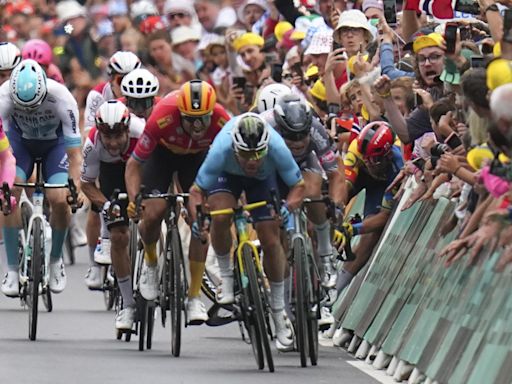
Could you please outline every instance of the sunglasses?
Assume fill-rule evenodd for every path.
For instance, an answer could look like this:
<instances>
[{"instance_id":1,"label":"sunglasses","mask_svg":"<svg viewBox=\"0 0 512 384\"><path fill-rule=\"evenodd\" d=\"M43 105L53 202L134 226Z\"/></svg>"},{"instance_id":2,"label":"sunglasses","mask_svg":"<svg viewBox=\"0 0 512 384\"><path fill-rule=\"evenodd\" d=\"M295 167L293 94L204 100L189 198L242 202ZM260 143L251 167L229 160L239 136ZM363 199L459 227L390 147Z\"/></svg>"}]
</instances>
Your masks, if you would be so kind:
<instances>
[{"instance_id":1,"label":"sunglasses","mask_svg":"<svg viewBox=\"0 0 512 384\"><path fill-rule=\"evenodd\" d=\"M282 132L281 136L282 134L283 139L294 142L301 141L305 140L309 135L309 132L302 132L298 133L288 132Z\"/></svg>"},{"instance_id":2,"label":"sunglasses","mask_svg":"<svg viewBox=\"0 0 512 384\"><path fill-rule=\"evenodd\" d=\"M181 118L182 120L190 125L195 128L208 128L211 122L211 113L209 114L198 116L191 116L183 114L181 114Z\"/></svg>"},{"instance_id":3,"label":"sunglasses","mask_svg":"<svg viewBox=\"0 0 512 384\"><path fill-rule=\"evenodd\" d=\"M248 161L253 160L259 160L266 156L268 152L268 148L267 148L257 151L247 151L239 150L236 152L239 157L243 159Z\"/></svg>"},{"instance_id":4,"label":"sunglasses","mask_svg":"<svg viewBox=\"0 0 512 384\"><path fill-rule=\"evenodd\" d=\"M189 15L182 12L177 12L179 13L172 13L168 14L168 18L171 20L178 19L182 19L188 16Z\"/></svg>"},{"instance_id":5,"label":"sunglasses","mask_svg":"<svg viewBox=\"0 0 512 384\"><path fill-rule=\"evenodd\" d=\"M110 124L106 123L102 123L96 124L96 128L103 134L107 135L107 136L111 135L115 135L121 132L126 131L130 128L126 124L118 122L119 123L115 123L112 127Z\"/></svg>"},{"instance_id":6,"label":"sunglasses","mask_svg":"<svg viewBox=\"0 0 512 384\"><path fill-rule=\"evenodd\" d=\"M151 108L154 104L154 97L142 98L140 99L127 97L126 100L126 104L128 108L134 111L141 112L145 111Z\"/></svg>"}]
</instances>

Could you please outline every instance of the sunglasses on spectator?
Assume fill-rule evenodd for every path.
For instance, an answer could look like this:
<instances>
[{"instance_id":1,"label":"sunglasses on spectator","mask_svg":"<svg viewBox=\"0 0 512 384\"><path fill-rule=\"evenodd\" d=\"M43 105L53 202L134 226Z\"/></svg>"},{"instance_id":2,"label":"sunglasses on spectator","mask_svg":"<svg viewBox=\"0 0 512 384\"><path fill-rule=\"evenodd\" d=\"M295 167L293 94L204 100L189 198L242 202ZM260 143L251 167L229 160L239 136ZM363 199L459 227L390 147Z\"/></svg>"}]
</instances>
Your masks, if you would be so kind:
<instances>
[{"instance_id":1,"label":"sunglasses on spectator","mask_svg":"<svg viewBox=\"0 0 512 384\"><path fill-rule=\"evenodd\" d=\"M420 64L424 64L428 61L427 60L432 64L440 61L441 58L442 60L443 55L439 54L433 54L427 57L420 55L417 56L418 63Z\"/></svg>"},{"instance_id":2,"label":"sunglasses on spectator","mask_svg":"<svg viewBox=\"0 0 512 384\"><path fill-rule=\"evenodd\" d=\"M182 12L178 12L176 13L172 13L168 14L168 18L171 20L176 19L182 19L188 16L188 14Z\"/></svg>"},{"instance_id":3,"label":"sunglasses on spectator","mask_svg":"<svg viewBox=\"0 0 512 384\"><path fill-rule=\"evenodd\" d=\"M266 156L268 152L268 148L267 148L257 151L247 151L239 150L236 152L239 157L247 161L250 161L259 160Z\"/></svg>"}]
</instances>

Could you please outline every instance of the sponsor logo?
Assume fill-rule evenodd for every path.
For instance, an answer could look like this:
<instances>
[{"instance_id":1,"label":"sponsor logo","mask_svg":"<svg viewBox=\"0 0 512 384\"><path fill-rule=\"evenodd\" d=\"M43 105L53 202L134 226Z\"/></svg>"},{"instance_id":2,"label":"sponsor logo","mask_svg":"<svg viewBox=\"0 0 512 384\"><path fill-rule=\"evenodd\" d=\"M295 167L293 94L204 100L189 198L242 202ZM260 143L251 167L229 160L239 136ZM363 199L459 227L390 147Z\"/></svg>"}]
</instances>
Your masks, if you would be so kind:
<instances>
[{"instance_id":1,"label":"sponsor logo","mask_svg":"<svg viewBox=\"0 0 512 384\"><path fill-rule=\"evenodd\" d=\"M222 117L221 116L217 122L217 125L222 128L226 123L227 122L225 118Z\"/></svg>"},{"instance_id":2,"label":"sponsor logo","mask_svg":"<svg viewBox=\"0 0 512 384\"><path fill-rule=\"evenodd\" d=\"M67 154L64 154L64 155L60 162L59 163L58 167L67 171L69 168L69 160Z\"/></svg>"},{"instance_id":3,"label":"sponsor logo","mask_svg":"<svg viewBox=\"0 0 512 384\"><path fill-rule=\"evenodd\" d=\"M146 150L149 150L151 143L151 142L150 138L146 135L145 134L141 136L139 140L140 144L141 147Z\"/></svg>"},{"instance_id":4,"label":"sponsor logo","mask_svg":"<svg viewBox=\"0 0 512 384\"><path fill-rule=\"evenodd\" d=\"M156 121L157 125L160 129L164 129L165 128L173 122L173 119L171 115L169 115L159 119Z\"/></svg>"},{"instance_id":5,"label":"sponsor logo","mask_svg":"<svg viewBox=\"0 0 512 384\"><path fill-rule=\"evenodd\" d=\"M71 126L73 133L77 133L77 128L76 119L74 114L72 110L68 110L67 112L71 122Z\"/></svg>"}]
</instances>

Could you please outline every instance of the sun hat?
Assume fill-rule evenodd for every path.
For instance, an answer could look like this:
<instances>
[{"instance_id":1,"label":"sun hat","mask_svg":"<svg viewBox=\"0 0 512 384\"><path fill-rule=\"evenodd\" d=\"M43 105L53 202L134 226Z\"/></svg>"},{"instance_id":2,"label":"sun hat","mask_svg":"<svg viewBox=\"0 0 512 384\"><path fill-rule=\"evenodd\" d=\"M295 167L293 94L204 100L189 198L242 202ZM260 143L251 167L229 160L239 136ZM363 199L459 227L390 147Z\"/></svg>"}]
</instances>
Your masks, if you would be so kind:
<instances>
[{"instance_id":1,"label":"sun hat","mask_svg":"<svg viewBox=\"0 0 512 384\"><path fill-rule=\"evenodd\" d=\"M486 71L486 77L487 87L492 91L498 87L505 84L512 83L512 61L506 59L500 58L495 58L488 63Z\"/></svg>"},{"instance_id":2,"label":"sun hat","mask_svg":"<svg viewBox=\"0 0 512 384\"><path fill-rule=\"evenodd\" d=\"M233 41L232 45L235 51L237 52L242 48L249 45L255 45L261 48L264 44L264 40L263 37L257 34L251 32L247 32L238 37Z\"/></svg>"},{"instance_id":3,"label":"sun hat","mask_svg":"<svg viewBox=\"0 0 512 384\"><path fill-rule=\"evenodd\" d=\"M58 18L63 22L64 22L77 17L86 17L87 13L85 7L81 5L75 0L67 0L57 3L56 9Z\"/></svg>"},{"instance_id":4,"label":"sun hat","mask_svg":"<svg viewBox=\"0 0 512 384\"><path fill-rule=\"evenodd\" d=\"M172 44L177 45L189 41L199 41L201 38L201 34L196 31L195 29L188 26L183 25L175 28L171 31L171 36Z\"/></svg>"},{"instance_id":5,"label":"sun hat","mask_svg":"<svg viewBox=\"0 0 512 384\"><path fill-rule=\"evenodd\" d=\"M328 30L321 30L314 35L312 40L308 47L304 53L304 55L311 55L328 54L332 49L332 45L333 37L332 33Z\"/></svg>"},{"instance_id":6,"label":"sun hat","mask_svg":"<svg viewBox=\"0 0 512 384\"><path fill-rule=\"evenodd\" d=\"M346 28L360 28L364 30L366 39L369 42L373 41L373 33L367 18L364 13L358 10L352 9L353 10L348 10L341 13L339 20L333 35L334 39L337 43L341 43L341 29Z\"/></svg>"}]
</instances>

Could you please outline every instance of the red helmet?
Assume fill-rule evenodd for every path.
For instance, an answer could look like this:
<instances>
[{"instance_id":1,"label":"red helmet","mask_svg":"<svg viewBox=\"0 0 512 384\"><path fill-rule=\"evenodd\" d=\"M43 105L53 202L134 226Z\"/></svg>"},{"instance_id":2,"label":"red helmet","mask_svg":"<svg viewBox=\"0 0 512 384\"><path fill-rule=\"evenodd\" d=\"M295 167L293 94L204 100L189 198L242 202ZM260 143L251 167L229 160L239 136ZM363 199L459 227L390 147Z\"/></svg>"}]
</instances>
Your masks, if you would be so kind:
<instances>
[{"instance_id":1,"label":"red helmet","mask_svg":"<svg viewBox=\"0 0 512 384\"><path fill-rule=\"evenodd\" d=\"M372 162L379 162L390 153L392 147L395 139L395 137L388 123L380 121L370 123L364 127L358 136L358 150L365 160L369 160Z\"/></svg>"}]
</instances>

